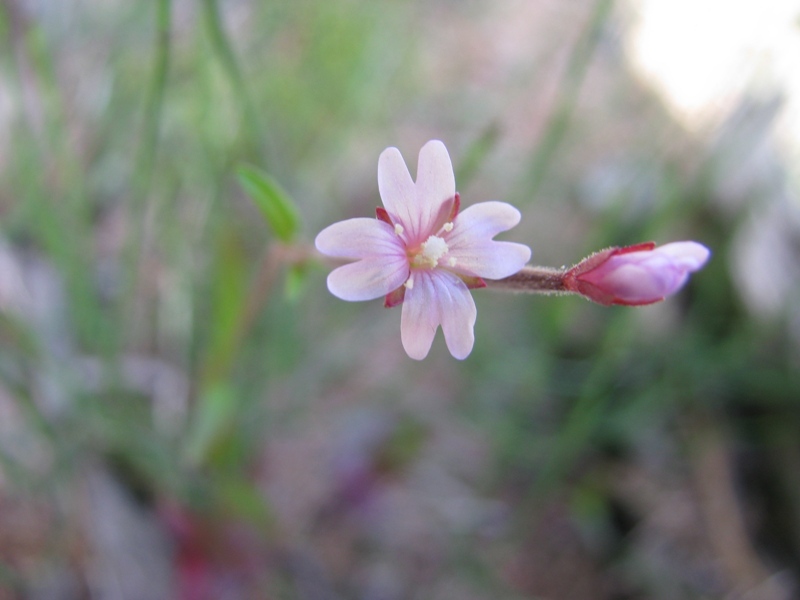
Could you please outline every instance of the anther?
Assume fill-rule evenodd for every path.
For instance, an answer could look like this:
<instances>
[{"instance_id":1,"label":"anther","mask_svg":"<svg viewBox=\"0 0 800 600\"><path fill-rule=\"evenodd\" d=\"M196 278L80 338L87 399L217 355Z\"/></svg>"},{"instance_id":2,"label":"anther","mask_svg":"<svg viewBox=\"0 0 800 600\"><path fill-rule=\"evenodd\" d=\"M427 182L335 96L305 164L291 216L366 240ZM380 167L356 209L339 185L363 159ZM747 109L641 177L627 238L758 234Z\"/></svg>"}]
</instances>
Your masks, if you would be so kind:
<instances>
[{"instance_id":1,"label":"anther","mask_svg":"<svg viewBox=\"0 0 800 600\"><path fill-rule=\"evenodd\" d=\"M404 230L403 226L399 224L395 224L394 226L394 230L395 232L398 236L402 234L404 231Z\"/></svg>"},{"instance_id":2,"label":"anther","mask_svg":"<svg viewBox=\"0 0 800 600\"><path fill-rule=\"evenodd\" d=\"M443 230L446 232L449 232L453 230L454 224L451 222L446 222L443 226Z\"/></svg>"},{"instance_id":3,"label":"anther","mask_svg":"<svg viewBox=\"0 0 800 600\"><path fill-rule=\"evenodd\" d=\"M443 238L436 236L430 236L421 246L422 252L415 257L414 262L415 264L429 268L436 268L438 261L449 251L447 244Z\"/></svg>"}]
</instances>

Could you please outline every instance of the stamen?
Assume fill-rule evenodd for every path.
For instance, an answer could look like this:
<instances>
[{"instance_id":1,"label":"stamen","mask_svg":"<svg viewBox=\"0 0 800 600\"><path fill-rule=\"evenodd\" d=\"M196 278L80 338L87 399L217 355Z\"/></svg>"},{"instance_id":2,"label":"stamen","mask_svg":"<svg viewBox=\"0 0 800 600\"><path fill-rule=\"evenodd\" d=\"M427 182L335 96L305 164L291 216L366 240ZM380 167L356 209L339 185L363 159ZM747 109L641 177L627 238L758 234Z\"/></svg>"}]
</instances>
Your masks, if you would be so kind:
<instances>
[{"instance_id":1,"label":"stamen","mask_svg":"<svg viewBox=\"0 0 800 600\"><path fill-rule=\"evenodd\" d=\"M398 236L402 234L404 231L404 230L403 226L399 224L395 224L394 226L394 230L395 232Z\"/></svg>"},{"instance_id":2,"label":"stamen","mask_svg":"<svg viewBox=\"0 0 800 600\"><path fill-rule=\"evenodd\" d=\"M423 267L434 268L437 266L438 262L449 250L448 246L443 238L431 235L421 246L421 252L414 257L413 264Z\"/></svg>"},{"instance_id":3,"label":"stamen","mask_svg":"<svg viewBox=\"0 0 800 600\"><path fill-rule=\"evenodd\" d=\"M413 288L414 282L413 284L413 280L410 276L405 282L404 284L403 284L405 288L410 290Z\"/></svg>"},{"instance_id":4,"label":"stamen","mask_svg":"<svg viewBox=\"0 0 800 600\"><path fill-rule=\"evenodd\" d=\"M455 257L450 257L448 261L448 263L450 267L454 267L456 265L457 261Z\"/></svg>"},{"instance_id":5,"label":"stamen","mask_svg":"<svg viewBox=\"0 0 800 600\"><path fill-rule=\"evenodd\" d=\"M445 232L449 232L453 230L454 224L451 222L446 222L443 227L443 229Z\"/></svg>"}]
</instances>

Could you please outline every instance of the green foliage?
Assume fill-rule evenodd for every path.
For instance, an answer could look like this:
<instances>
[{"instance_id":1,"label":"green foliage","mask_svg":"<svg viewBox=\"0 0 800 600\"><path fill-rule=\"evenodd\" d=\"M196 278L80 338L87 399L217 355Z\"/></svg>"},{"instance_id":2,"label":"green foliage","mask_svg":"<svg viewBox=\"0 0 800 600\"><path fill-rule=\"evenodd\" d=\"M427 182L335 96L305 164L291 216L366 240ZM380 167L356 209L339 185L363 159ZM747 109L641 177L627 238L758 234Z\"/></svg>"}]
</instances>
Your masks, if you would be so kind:
<instances>
[{"instance_id":1,"label":"green foliage","mask_svg":"<svg viewBox=\"0 0 800 600\"><path fill-rule=\"evenodd\" d=\"M299 212L294 202L286 191L271 176L255 167L248 165L243 165L238 168L237 173L239 181L257 207L277 238L286 243L293 241L299 232L301 221Z\"/></svg>"},{"instance_id":2,"label":"green foliage","mask_svg":"<svg viewBox=\"0 0 800 600\"><path fill-rule=\"evenodd\" d=\"M235 417L238 406L236 392L227 384L217 384L208 388L200 398L191 424L186 436L185 455L191 466L204 465L227 436L228 438L235 423Z\"/></svg>"},{"instance_id":3,"label":"green foliage","mask_svg":"<svg viewBox=\"0 0 800 600\"><path fill-rule=\"evenodd\" d=\"M306 285L310 273L308 267L304 265L292 265L287 270L285 284L285 297L291 302L296 302L300 300Z\"/></svg>"}]
</instances>

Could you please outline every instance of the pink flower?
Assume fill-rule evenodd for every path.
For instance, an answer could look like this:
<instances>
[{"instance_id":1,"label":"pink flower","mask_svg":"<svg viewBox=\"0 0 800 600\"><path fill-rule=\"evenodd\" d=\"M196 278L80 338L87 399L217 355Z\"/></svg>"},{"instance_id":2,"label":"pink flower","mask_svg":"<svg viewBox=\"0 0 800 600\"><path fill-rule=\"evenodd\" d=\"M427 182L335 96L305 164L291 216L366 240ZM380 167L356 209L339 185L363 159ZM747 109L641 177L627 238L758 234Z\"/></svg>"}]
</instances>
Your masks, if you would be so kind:
<instances>
[{"instance_id":1,"label":"pink flower","mask_svg":"<svg viewBox=\"0 0 800 600\"><path fill-rule=\"evenodd\" d=\"M686 282L690 273L702 268L711 254L705 246L692 241L670 243L657 248L652 242L621 248L611 248L591 256L568 271L564 279L565 287L603 305L644 305L657 302L678 291Z\"/></svg>"},{"instance_id":2,"label":"pink flower","mask_svg":"<svg viewBox=\"0 0 800 600\"><path fill-rule=\"evenodd\" d=\"M492 240L494 236L515 226L520 221L520 212L510 205L500 202L478 203L459 213L460 201L448 152L441 141L434 140L425 144L419 154L416 183L411 177L398 149L390 146L380 154L378 168L378 185L384 208L377 208L377 219L357 218L336 223L321 231L314 242L318 250L327 255L356 261L331 271L327 281L330 292L343 300L360 301L386 296L385 306L390 307L403 303L401 319L401 339L409 357L420 360L427 356L437 329L441 324L448 350L457 359L465 359L473 348L476 307L468 289L486 286L482 278L499 279L517 273L531 257L530 248L521 244Z\"/></svg>"}]
</instances>

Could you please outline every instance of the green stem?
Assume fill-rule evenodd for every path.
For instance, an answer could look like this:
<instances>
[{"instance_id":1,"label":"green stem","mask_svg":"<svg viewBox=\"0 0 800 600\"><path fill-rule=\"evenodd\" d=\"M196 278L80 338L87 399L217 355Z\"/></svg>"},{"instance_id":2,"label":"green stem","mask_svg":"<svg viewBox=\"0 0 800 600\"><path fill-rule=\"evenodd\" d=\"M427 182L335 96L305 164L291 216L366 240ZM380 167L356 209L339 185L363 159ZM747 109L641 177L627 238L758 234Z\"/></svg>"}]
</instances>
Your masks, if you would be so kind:
<instances>
[{"instance_id":1,"label":"green stem","mask_svg":"<svg viewBox=\"0 0 800 600\"><path fill-rule=\"evenodd\" d=\"M151 81L144 115L143 132L136 164L137 182L137 202L147 196L152 176L153 167L157 153L162 109L165 93L170 61L171 0L159 0L156 9L156 47Z\"/></svg>"},{"instance_id":2,"label":"green stem","mask_svg":"<svg viewBox=\"0 0 800 600\"><path fill-rule=\"evenodd\" d=\"M217 0L203 0L203 8L206 28L213 50L218 57L241 105L241 109L247 132L257 140L261 129L259 119L250 98L246 83L234 51L224 30L222 23Z\"/></svg>"},{"instance_id":3,"label":"green stem","mask_svg":"<svg viewBox=\"0 0 800 600\"><path fill-rule=\"evenodd\" d=\"M127 243L123 273L125 277L125 292L121 294L121 313L131 327L138 327L139 323L138 315L133 314L143 252L142 244L145 234L146 222L144 209L151 190L158 151L162 112L168 78L171 53L171 8L172 0L159 0L155 6L155 50L153 58L152 74L147 93L142 124L142 133L132 177L132 196L130 210L132 215L138 215L133 221L134 225Z\"/></svg>"}]
</instances>

